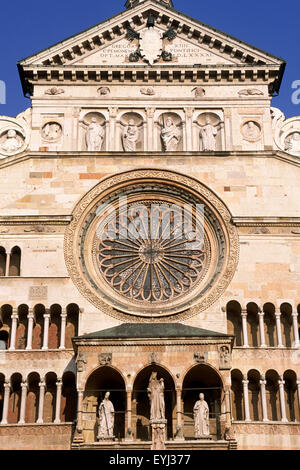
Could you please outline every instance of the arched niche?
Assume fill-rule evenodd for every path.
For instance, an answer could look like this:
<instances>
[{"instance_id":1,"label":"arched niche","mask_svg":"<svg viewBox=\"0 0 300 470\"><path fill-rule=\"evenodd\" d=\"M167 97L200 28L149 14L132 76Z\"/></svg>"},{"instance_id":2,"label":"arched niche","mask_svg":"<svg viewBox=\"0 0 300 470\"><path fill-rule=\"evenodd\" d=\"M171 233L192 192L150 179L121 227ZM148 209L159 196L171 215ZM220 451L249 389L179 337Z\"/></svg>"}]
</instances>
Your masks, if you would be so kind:
<instances>
[{"instance_id":1,"label":"arched niche","mask_svg":"<svg viewBox=\"0 0 300 470\"><path fill-rule=\"evenodd\" d=\"M16 341L15 345L16 349L25 349L26 345L27 337L28 315L28 306L24 304L23 304L18 307L18 321L16 333Z\"/></svg>"},{"instance_id":2,"label":"arched niche","mask_svg":"<svg viewBox=\"0 0 300 470\"><path fill-rule=\"evenodd\" d=\"M145 120L141 113L129 111L122 114L117 122L120 138L118 139L120 143L120 149L128 153L138 151L145 151L145 146L146 139L145 132L146 128L145 124Z\"/></svg>"},{"instance_id":3,"label":"arched niche","mask_svg":"<svg viewBox=\"0 0 300 470\"><path fill-rule=\"evenodd\" d=\"M158 133L157 142L158 143L156 147L158 151L162 150L163 152L167 152L182 151L184 147L184 141L185 139L183 127L183 121L180 115L174 112L164 112L158 116L156 123L157 133Z\"/></svg>"},{"instance_id":4,"label":"arched niche","mask_svg":"<svg viewBox=\"0 0 300 470\"><path fill-rule=\"evenodd\" d=\"M195 404L199 399L199 394L204 393L204 398L209 407L209 415L210 433L213 437L216 440L220 439L226 429L221 429L221 402L223 395L223 382L218 372L213 368L206 364L197 364L188 371L183 380L182 395L184 418L184 435L186 439L193 439L195 435L194 425L193 410Z\"/></svg>"},{"instance_id":5,"label":"arched niche","mask_svg":"<svg viewBox=\"0 0 300 470\"><path fill-rule=\"evenodd\" d=\"M95 442L98 434L99 420L99 406L104 398L106 392L110 392L110 401L113 403L115 411L114 428L114 435L117 440L122 440L125 436L126 395L124 379L117 370L109 366L103 366L94 370L88 378L86 383L83 402L83 430L86 443L87 442Z\"/></svg>"},{"instance_id":6,"label":"arched niche","mask_svg":"<svg viewBox=\"0 0 300 470\"><path fill-rule=\"evenodd\" d=\"M79 306L73 303L68 305L66 309L67 315L66 327L65 340L65 347L68 349L72 349L72 338L78 334L79 312Z\"/></svg>"},{"instance_id":7,"label":"arched niche","mask_svg":"<svg viewBox=\"0 0 300 470\"><path fill-rule=\"evenodd\" d=\"M227 334L231 334L235 336L234 343L235 346L242 346L243 337L242 336L242 328L241 309L241 305L236 301L229 301L226 307L227 330Z\"/></svg>"},{"instance_id":8,"label":"arched niche","mask_svg":"<svg viewBox=\"0 0 300 470\"><path fill-rule=\"evenodd\" d=\"M263 307L264 316L264 320L265 336L267 346L271 347L275 347L277 343L276 334L276 325L275 310L275 306L271 303L265 303Z\"/></svg>"},{"instance_id":9,"label":"arched niche","mask_svg":"<svg viewBox=\"0 0 300 470\"><path fill-rule=\"evenodd\" d=\"M48 334L48 348L51 349L58 349L60 344L60 340L61 318L61 306L57 304L55 304L50 307L50 322Z\"/></svg>"},{"instance_id":10,"label":"arched niche","mask_svg":"<svg viewBox=\"0 0 300 470\"><path fill-rule=\"evenodd\" d=\"M63 374L62 381L62 392L61 401L60 418L61 422L73 422L76 418L77 402L76 379L74 373L70 371L68 371Z\"/></svg>"},{"instance_id":11,"label":"arched niche","mask_svg":"<svg viewBox=\"0 0 300 470\"><path fill-rule=\"evenodd\" d=\"M281 318L280 316L281 323L282 335L283 345L286 347L292 347L293 341L293 337L292 316L292 306L288 303L285 303L281 304L280 308Z\"/></svg>"},{"instance_id":12,"label":"arched niche","mask_svg":"<svg viewBox=\"0 0 300 470\"><path fill-rule=\"evenodd\" d=\"M260 392L260 373L256 370L251 369L248 373L247 377L248 381L248 395L249 399L250 419L253 421L262 421L262 408Z\"/></svg>"},{"instance_id":13,"label":"arched niche","mask_svg":"<svg viewBox=\"0 0 300 470\"><path fill-rule=\"evenodd\" d=\"M4 277L6 273L6 259L7 257L5 248L1 246L0 249L0 277Z\"/></svg>"},{"instance_id":14,"label":"arched niche","mask_svg":"<svg viewBox=\"0 0 300 470\"><path fill-rule=\"evenodd\" d=\"M50 423L54 422L55 418L56 401L57 385L56 387L57 377L56 373L52 372L48 372L45 377L45 382L46 384L44 400L43 419L44 423Z\"/></svg>"},{"instance_id":15,"label":"arched niche","mask_svg":"<svg viewBox=\"0 0 300 470\"><path fill-rule=\"evenodd\" d=\"M9 276L17 277L20 276L21 272L21 249L17 246L16 246L12 248L11 252L9 270Z\"/></svg>"},{"instance_id":16,"label":"arched niche","mask_svg":"<svg viewBox=\"0 0 300 470\"><path fill-rule=\"evenodd\" d=\"M288 421L292 422L299 421L299 409L297 391L297 377L296 373L292 370L286 370L283 375L283 379L285 383L284 386L284 392L286 408L286 412Z\"/></svg>"},{"instance_id":17,"label":"arched niche","mask_svg":"<svg viewBox=\"0 0 300 470\"><path fill-rule=\"evenodd\" d=\"M157 380L164 379L165 416L167 423L167 437L168 439L172 438L176 429L176 403L175 386L173 378L167 370L161 366L154 364L143 368L137 375L134 382L132 400L132 416L133 434L135 439L139 439L143 441L151 440L150 411L150 401L148 395L147 390L152 372L157 372Z\"/></svg>"},{"instance_id":18,"label":"arched niche","mask_svg":"<svg viewBox=\"0 0 300 470\"><path fill-rule=\"evenodd\" d=\"M248 339L248 343L250 347L258 347L260 342L259 335L259 322L258 313L259 309L256 303L251 302L247 304L247 327Z\"/></svg>"},{"instance_id":19,"label":"arched niche","mask_svg":"<svg viewBox=\"0 0 300 470\"><path fill-rule=\"evenodd\" d=\"M231 398L232 410L233 420L239 421L243 421L245 418L244 408L243 389L243 383L242 385L243 377L243 373L239 370L235 369L231 371Z\"/></svg>"},{"instance_id":20,"label":"arched niche","mask_svg":"<svg viewBox=\"0 0 300 470\"><path fill-rule=\"evenodd\" d=\"M6 341L6 349L8 349L10 345L10 334L11 330L12 322L11 316L13 311L12 306L8 304L6 304L1 306L1 317L0 330L2 333L2 341ZM2 343L3 348L4 347L4 343Z\"/></svg>"},{"instance_id":21,"label":"arched niche","mask_svg":"<svg viewBox=\"0 0 300 470\"><path fill-rule=\"evenodd\" d=\"M44 315L46 312L45 306L41 304L37 304L34 308L34 319L35 319L33 328L32 345L32 349L40 349L42 348L43 340L43 331L44 319Z\"/></svg>"},{"instance_id":22,"label":"arched niche","mask_svg":"<svg viewBox=\"0 0 300 470\"><path fill-rule=\"evenodd\" d=\"M266 392L267 406L268 418L272 421L280 421L281 413L280 407L279 388L278 382L279 378L277 371L273 370L268 370L265 375L266 383Z\"/></svg>"},{"instance_id":23,"label":"arched niche","mask_svg":"<svg viewBox=\"0 0 300 470\"><path fill-rule=\"evenodd\" d=\"M193 130L193 134L194 142L197 142L196 146L197 150L202 152L211 151L220 151L225 148L224 137L223 123L223 119L220 113L214 112L208 110L195 115L194 119Z\"/></svg>"},{"instance_id":24,"label":"arched niche","mask_svg":"<svg viewBox=\"0 0 300 470\"><path fill-rule=\"evenodd\" d=\"M81 116L79 123L79 148L84 151L93 151L98 152L110 150L107 147L107 131L108 123L106 118L104 114L96 111L89 111Z\"/></svg>"},{"instance_id":25,"label":"arched niche","mask_svg":"<svg viewBox=\"0 0 300 470\"><path fill-rule=\"evenodd\" d=\"M21 387L22 377L20 373L14 373L11 377L10 381L11 385L9 402L8 411L8 424L14 424L18 423L20 417L21 403Z\"/></svg>"},{"instance_id":26,"label":"arched niche","mask_svg":"<svg viewBox=\"0 0 300 470\"><path fill-rule=\"evenodd\" d=\"M28 386L26 402L25 423L34 423L38 420L39 398L39 390L40 376L37 372L33 372L28 375L27 382Z\"/></svg>"}]
</instances>

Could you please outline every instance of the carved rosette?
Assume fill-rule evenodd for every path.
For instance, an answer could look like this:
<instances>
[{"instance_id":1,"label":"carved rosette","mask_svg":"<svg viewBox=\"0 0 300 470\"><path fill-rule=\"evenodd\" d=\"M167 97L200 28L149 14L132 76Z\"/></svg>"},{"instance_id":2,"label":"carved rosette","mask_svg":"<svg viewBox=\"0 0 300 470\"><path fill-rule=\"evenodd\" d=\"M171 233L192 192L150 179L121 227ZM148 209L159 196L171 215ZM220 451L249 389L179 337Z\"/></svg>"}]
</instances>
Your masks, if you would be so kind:
<instances>
[{"instance_id":1,"label":"carved rosette","mask_svg":"<svg viewBox=\"0 0 300 470\"><path fill-rule=\"evenodd\" d=\"M145 321L174 321L174 314L178 321L196 314L205 309L216 301L228 286L235 272L238 261L239 246L237 232L231 221L231 215L221 200L210 190L196 180L174 172L148 169L127 172L105 179L82 198L75 208L72 220L65 234L65 260L71 278L81 293L94 305L102 311L123 321L135 317ZM177 216L176 211L180 206L189 208L191 232L182 235L171 228L169 238L164 239L160 216L156 217L148 211L151 204L162 209L161 213L175 222ZM119 236L122 231L122 222L133 232L142 230L130 216L126 219L125 206L119 203L126 197L127 210L136 205L142 205L144 213L142 220L152 227L153 217L157 222L155 229L160 236L140 236L123 239ZM194 237L202 230L202 244L193 247ZM200 220L195 209L199 205L204 208L204 219ZM181 227L182 223L174 223L173 227ZM174 212L170 210L172 203L176 208Z\"/></svg>"}]
</instances>

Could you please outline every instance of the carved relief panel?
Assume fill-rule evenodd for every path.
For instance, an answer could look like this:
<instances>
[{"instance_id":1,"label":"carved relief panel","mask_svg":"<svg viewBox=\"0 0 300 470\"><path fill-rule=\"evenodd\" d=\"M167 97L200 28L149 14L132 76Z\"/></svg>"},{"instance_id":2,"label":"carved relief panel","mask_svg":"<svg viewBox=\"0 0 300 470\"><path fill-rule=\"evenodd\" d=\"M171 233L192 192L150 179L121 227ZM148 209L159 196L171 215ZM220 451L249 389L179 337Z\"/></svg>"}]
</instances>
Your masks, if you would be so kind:
<instances>
[{"instance_id":1,"label":"carved relief panel","mask_svg":"<svg viewBox=\"0 0 300 470\"><path fill-rule=\"evenodd\" d=\"M83 115L80 120L79 135L79 150L86 150L90 152L98 152L106 150L106 136L107 132L106 128L107 122L105 117L102 112L90 111Z\"/></svg>"}]
</instances>

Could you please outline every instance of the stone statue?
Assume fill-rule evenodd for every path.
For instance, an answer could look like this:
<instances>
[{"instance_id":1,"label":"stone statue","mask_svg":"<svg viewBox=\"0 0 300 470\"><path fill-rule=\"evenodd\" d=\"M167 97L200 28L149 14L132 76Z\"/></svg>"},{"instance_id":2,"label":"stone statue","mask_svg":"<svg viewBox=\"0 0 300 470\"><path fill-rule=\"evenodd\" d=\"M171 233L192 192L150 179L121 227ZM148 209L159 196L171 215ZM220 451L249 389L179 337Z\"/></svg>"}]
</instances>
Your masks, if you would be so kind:
<instances>
[{"instance_id":1,"label":"stone statue","mask_svg":"<svg viewBox=\"0 0 300 470\"><path fill-rule=\"evenodd\" d=\"M90 151L101 151L104 138L104 130L102 126L98 123L96 118L94 116L91 120L91 122L88 127L86 134L86 138L87 150Z\"/></svg>"},{"instance_id":2,"label":"stone statue","mask_svg":"<svg viewBox=\"0 0 300 470\"><path fill-rule=\"evenodd\" d=\"M147 390L149 399L151 404L150 413L150 420L165 420L165 412L164 389L164 380L161 378L159 381L157 377L157 372L152 372Z\"/></svg>"},{"instance_id":3,"label":"stone statue","mask_svg":"<svg viewBox=\"0 0 300 470\"><path fill-rule=\"evenodd\" d=\"M204 399L204 394L200 392L199 396L200 400L198 400L195 404L193 409L195 428L195 436L196 438L200 438L204 436L209 436L210 432L209 431L209 408L207 403Z\"/></svg>"},{"instance_id":4,"label":"stone statue","mask_svg":"<svg viewBox=\"0 0 300 470\"><path fill-rule=\"evenodd\" d=\"M136 151L136 146L139 139L139 132L137 127L135 124L133 119L130 119L127 126L125 128L123 134L123 138L122 138L124 150L125 151L127 152Z\"/></svg>"},{"instance_id":5,"label":"stone statue","mask_svg":"<svg viewBox=\"0 0 300 470\"><path fill-rule=\"evenodd\" d=\"M205 124L200 131L201 145L201 150L204 151L215 151L216 149L216 142L217 128L211 124L211 120L209 116L206 117L206 122Z\"/></svg>"},{"instance_id":6,"label":"stone statue","mask_svg":"<svg viewBox=\"0 0 300 470\"><path fill-rule=\"evenodd\" d=\"M114 424L114 407L112 403L109 399L110 395L110 392L106 392L104 399L100 404L99 409L99 418L100 418L98 434L97 438L98 440L105 439L113 439L114 435L113 436Z\"/></svg>"},{"instance_id":7,"label":"stone statue","mask_svg":"<svg viewBox=\"0 0 300 470\"><path fill-rule=\"evenodd\" d=\"M294 133L289 135L285 140L285 150L293 154L294 153L299 153L300 151L300 132L294 132Z\"/></svg>"},{"instance_id":8,"label":"stone statue","mask_svg":"<svg viewBox=\"0 0 300 470\"><path fill-rule=\"evenodd\" d=\"M42 132L43 137L48 140L50 141L54 141L58 139L61 135L62 131L60 124L56 123L47 123L43 129Z\"/></svg>"},{"instance_id":9,"label":"stone statue","mask_svg":"<svg viewBox=\"0 0 300 470\"><path fill-rule=\"evenodd\" d=\"M22 143L17 139L17 132L14 130L12 129L7 132L6 141L3 143L1 147L4 151L9 153L17 150L22 147Z\"/></svg>"},{"instance_id":10,"label":"stone statue","mask_svg":"<svg viewBox=\"0 0 300 470\"><path fill-rule=\"evenodd\" d=\"M173 119L169 117L168 117L165 122L164 126L161 132L161 136L163 144L163 150L166 151L176 151L181 137L180 132L178 128L174 123Z\"/></svg>"},{"instance_id":11,"label":"stone statue","mask_svg":"<svg viewBox=\"0 0 300 470\"><path fill-rule=\"evenodd\" d=\"M258 124L253 121L248 121L243 127L244 135L248 138L252 140L254 139L254 140L258 138L260 134L260 129Z\"/></svg>"}]
</instances>

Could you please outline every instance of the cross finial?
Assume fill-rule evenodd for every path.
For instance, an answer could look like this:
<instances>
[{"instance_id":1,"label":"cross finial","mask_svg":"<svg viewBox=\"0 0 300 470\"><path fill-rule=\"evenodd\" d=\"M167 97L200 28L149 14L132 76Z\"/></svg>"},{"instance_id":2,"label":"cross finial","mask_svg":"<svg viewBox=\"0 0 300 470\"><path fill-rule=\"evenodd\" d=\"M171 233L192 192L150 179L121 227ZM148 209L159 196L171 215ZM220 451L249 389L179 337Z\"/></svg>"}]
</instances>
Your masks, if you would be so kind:
<instances>
[{"instance_id":1,"label":"cross finial","mask_svg":"<svg viewBox=\"0 0 300 470\"><path fill-rule=\"evenodd\" d=\"M132 8L138 5L143 1L145 0L127 0L125 5L127 9ZM173 7L173 1L171 0L154 0L159 3L160 3L165 6L172 7Z\"/></svg>"}]
</instances>

